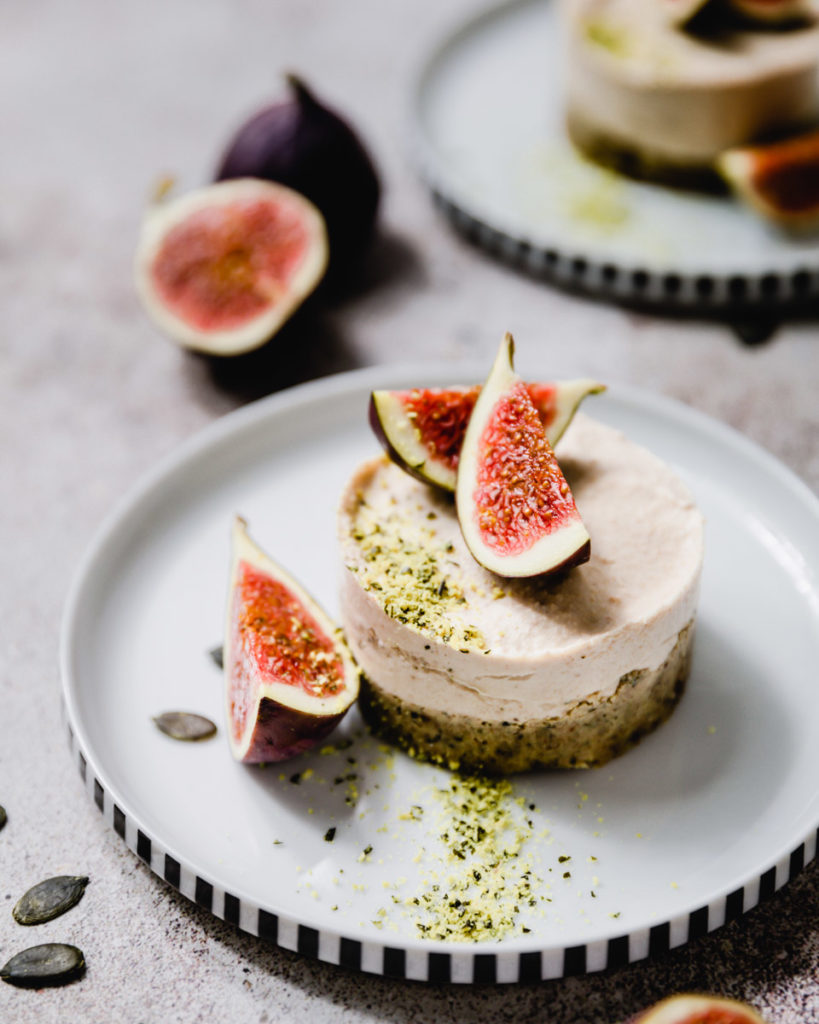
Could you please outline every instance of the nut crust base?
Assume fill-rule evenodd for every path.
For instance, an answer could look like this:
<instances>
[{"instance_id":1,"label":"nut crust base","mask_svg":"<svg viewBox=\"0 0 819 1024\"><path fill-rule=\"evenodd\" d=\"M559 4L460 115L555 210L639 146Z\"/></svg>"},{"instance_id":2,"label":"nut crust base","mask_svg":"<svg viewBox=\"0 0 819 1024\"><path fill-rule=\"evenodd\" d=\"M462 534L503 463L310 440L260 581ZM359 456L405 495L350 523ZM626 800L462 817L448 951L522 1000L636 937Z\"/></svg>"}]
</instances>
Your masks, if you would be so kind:
<instances>
[{"instance_id":1,"label":"nut crust base","mask_svg":"<svg viewBox=\"0 0 819 1024\"><path fill-rule=\"evenodd\" d=\"M503 775L543 768L597 768L630 748L669 717L682 696L690 668L694 630L692 621L682 630L664 663L657 670L637 669L621 677L616 690L609 698L582 700L563 716L522 722L493 722L445 712L436 712L395 698L372 680L362 678L359 706L366 722L375 733L408 752L411 756L456 770Z\"/></svg>"},{"instance_id":2,"label":"nut crust base","mask_svg":"<svg viewBox=\"0 0 819 1024\"><path fill-rule=\"evenodd\" d=\"M575 110L569 110L566 121L569 138L577 150L591 161L632 179L660 184L671 187L715 194L727 194L728 188L712 163L676 163L668 157L638 147L594 125Z\"/></svg>"}]
</instances>

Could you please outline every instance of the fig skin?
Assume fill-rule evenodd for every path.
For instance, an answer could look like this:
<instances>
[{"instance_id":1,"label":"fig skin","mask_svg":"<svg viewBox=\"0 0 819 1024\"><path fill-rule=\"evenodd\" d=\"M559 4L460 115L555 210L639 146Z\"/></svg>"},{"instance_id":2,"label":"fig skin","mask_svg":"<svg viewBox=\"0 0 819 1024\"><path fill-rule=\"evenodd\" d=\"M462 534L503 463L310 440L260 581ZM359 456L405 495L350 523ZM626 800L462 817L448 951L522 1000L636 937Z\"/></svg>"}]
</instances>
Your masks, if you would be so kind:
<instances>
[{"instance_id":1,"label":"fig skin","mask_svg":"<svg viewBox=\"0 0 819 1024\"><path fill-rule=\"evenodd\" d=\"M289 74L286 78L291 91L290 98L260 110L240 127L226 149L216 174L216 181L241 177L255 177L284 184L306 196L321 211L327 226L330 250L328 277L337 283L353 276L372 238L381 196L380 180L372 159L358 135L345 119L319 101L299 77Z\"/></svg>"},{"instance_id":2,"label":"fig skin","mask_svg":"<svg viewBox=\"0 0 819 1024\"><path fill-rule=\"evenodd\" d=\"M546 577L588 561L591 550L590 539L550 445L532 400L513 366L514 341L508 332L503 338L490 374L480 393L468 425L459 459L456 488L456 509L463 538L473 557L486 569L508 579ZM512 396L523 416L510 445L506 438L491 439L491 445L484 444L485 432L499 403L508 396ZM522 534L534 538L521 550L510 544L502 551L488 540L489 529L482 520L484 513L495 521L506 521L507 537L516 526ZM482 470L497 453L499 444L508 447L505 469L485 487L483 497L489 500L479 518L478 512L479 484ZM534 481L527 479L527 456L534 456L537 470L546 476ZM513 467L519 479L507 481L507 472ZM500 497L503 508L495 502Z\"/></svg>"},{"instance_id":3,"label":"fig skin","mask_svg":"<svg viewBox=\"0 0 819 1024\"><path fill-rule=\"evenodd\" d=\"M246 754L239 759L245 764L278 763L298 756L312 749L332 732L340 722L346 712L341 712L335 715L321 715L311 716L302 711L292 709L263 696L258 705L258 713Z\"/></svg>"},{"instance_id":4,"label":"fig skin","mask_svg":"<svg viewBox=\"0 0 819 1024\"><path fill-rule=\"evenodd\" d=\"M396 436L396 426L388 421L400 418L391 416L385 406L391 404L390 392L372 392L368 409L368 418L371 429L391 460L403 470L421 482L439 487L450 492L454 492L456 478L455 473L446 466L439 466L419 454L416 462L410 454L409 448L420 444L413 436L408 443L402 444ZM406 419L402 419L398 426L399 431L409 423Z\"/></svg>"},{"instance_id":5,"label":"fig skin","mask_svg":"<svg viewBox=\"0 0 819 1024\"><path fill-rule=\"evenodd\" d=\"M632 1017L627 1024L768 1024L750 1005L735 1000L697 993L684 993L670 996Z\"/></svg>"}]
</instances>

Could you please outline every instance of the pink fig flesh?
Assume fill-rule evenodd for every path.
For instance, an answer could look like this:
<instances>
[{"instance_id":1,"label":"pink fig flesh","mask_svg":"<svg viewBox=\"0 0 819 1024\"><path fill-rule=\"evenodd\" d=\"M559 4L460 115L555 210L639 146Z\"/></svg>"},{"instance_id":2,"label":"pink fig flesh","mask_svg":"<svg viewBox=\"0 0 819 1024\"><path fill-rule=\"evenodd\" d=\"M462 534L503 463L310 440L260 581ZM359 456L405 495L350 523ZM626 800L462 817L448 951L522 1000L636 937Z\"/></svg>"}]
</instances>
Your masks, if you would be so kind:
<instances>
[{"instance_id":1,"label":"pink fig flesh","mask_svg":"<svg viewBox=\"0 0 819 1024\"><path fill-rule=\"evenodd\" d=\"M452 388L419 388L401 391L374 391L371 396L369 417L372 428L390 458L404 470L419 479L450 491L455 490L460 453L469 420L481 390L479 386ZM532 382L525 385L545 429L548 442L554 446L565 431L580 403L587 395L605 390L604 386L589 378L554 382Z\"/></svg>"},{"instance_id":2,"label":"pink fig flesh","mask_svg":"<svg viewBox=\"0 0 819 1024\"><path fill-rule=\"evenodd\" d=\"M135 273L137 288L147 310L159 328L183 346L215 355L234 355L253 350L269 339L315 288L325 272L328 251L325 225L317 208L293 190L267 182L243 179L202 188L150 208L144 220L137 252Z\"/></svg>"},{"instance_id":3,"label":"pink fig flesh","mask_svg":"<svg viewBox=\"0 0 819 1024\"><path fill-rule=\"evenodd\" d=\"M229 741L235 759L247 763L283 761L309 750L332 731L358 696L358 671L335 625L296 581L262 551L248 536L245 522L237 516L233 533L233 553L226 629L224 667Z\"/></svg>"},{"instance_id":4,"label":"pink fig flesh","mask_svg":"<svg viewBox=\"0 0 819 1024\"><path fill-rule=\"evenodd\" d=\"M512 362L514 342L509 334L505 335L492 370L473 410L461 451L457 476L456 499L458 518L466 544L478 562L491 571L506 577L541 577L586 562L590 556L590 539L581 519L569 487L552 450L525 383L515 374Z\"/></svg>"},{"instance_id":5,"label":"pink fig flesh","mask_svg":"<svg viewBox=\"0 0 819 1024\"><path fill-rule=\"evenodd\" d=\"M749 1005L730 999L702 994L678 994L667 998L640 1013L632 1019L631 1024L766 1024L763 1018Z\"/></svg>"}]
</instances>

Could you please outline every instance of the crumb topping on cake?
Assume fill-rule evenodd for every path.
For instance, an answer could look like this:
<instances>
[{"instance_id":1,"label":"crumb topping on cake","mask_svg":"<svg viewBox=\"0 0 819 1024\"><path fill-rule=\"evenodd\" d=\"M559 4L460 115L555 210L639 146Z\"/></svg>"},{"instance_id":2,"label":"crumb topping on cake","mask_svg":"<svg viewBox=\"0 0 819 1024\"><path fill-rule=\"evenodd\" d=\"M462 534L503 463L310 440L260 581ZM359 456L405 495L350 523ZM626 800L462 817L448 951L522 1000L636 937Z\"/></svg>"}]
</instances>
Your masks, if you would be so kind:
<instances>
[{"instance_id":1,"label":"crumb topping on cake","mask_svg":"<svg viewBox=\"0 0 819 1024\"><path fill-rule=\"evenodd\" d=\"M462 611L467 605L453 543L439 538L435 526L437 512L429 511L421 521L397 505L386 516L382 510L376 511L359 491L357 498L352 536L359 546L361 561L347 567L358 575L359 583L365 591L372 592L388 615L401 624L413 627L459 649L482 651L486 646L480 629L452 612Z\"/></svg>"}]
</instances>

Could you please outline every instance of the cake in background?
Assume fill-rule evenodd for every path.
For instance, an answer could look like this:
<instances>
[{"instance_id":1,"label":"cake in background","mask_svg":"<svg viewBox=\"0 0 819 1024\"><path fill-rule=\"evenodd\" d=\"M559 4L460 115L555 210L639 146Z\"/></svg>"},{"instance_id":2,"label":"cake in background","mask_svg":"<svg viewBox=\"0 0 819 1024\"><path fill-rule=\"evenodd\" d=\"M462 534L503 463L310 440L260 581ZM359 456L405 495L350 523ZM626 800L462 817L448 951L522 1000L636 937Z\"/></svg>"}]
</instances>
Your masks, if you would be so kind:
<instances>
[{"instance_id":1,"label":"cake in background","mask_svg":"<svg viewBox=\"0 0 819 1024\"><path fill-rule=\"evenodd\" d=\"M578 149L589 158L630 176L671 185L711 189L722 184L716 161L725 150L771 141L801 132L819 123L819 15L815 4L804 0L563 0L563 14L568 37L566 98L569 135Z\"/></svg>"}]
</instances>

